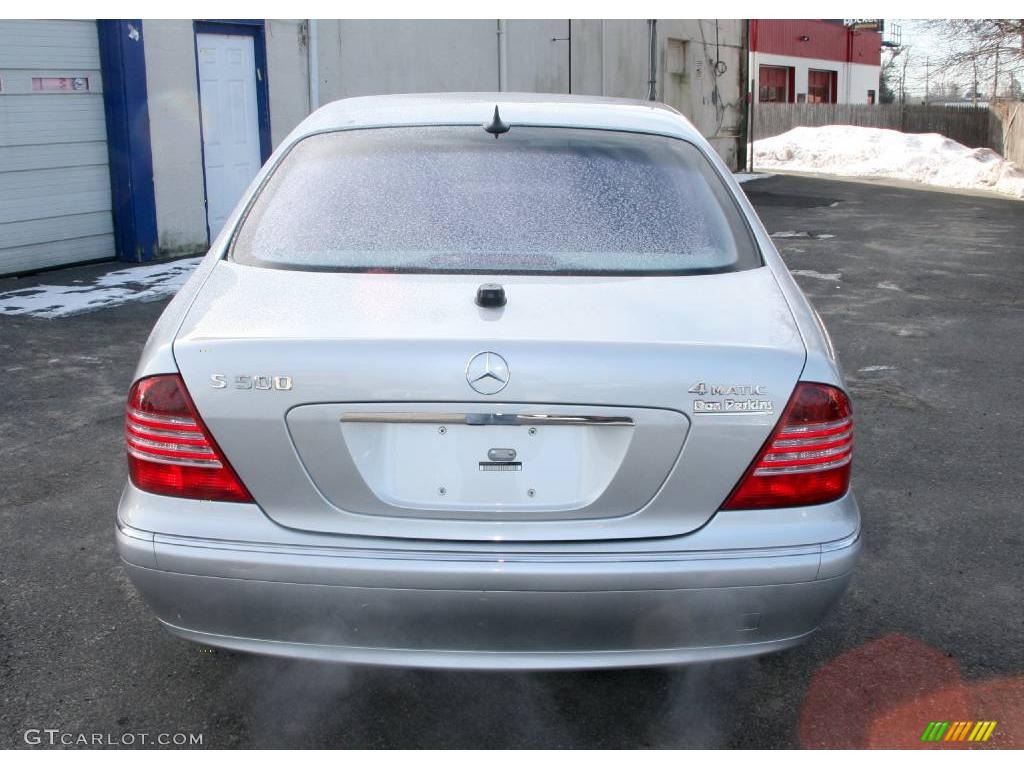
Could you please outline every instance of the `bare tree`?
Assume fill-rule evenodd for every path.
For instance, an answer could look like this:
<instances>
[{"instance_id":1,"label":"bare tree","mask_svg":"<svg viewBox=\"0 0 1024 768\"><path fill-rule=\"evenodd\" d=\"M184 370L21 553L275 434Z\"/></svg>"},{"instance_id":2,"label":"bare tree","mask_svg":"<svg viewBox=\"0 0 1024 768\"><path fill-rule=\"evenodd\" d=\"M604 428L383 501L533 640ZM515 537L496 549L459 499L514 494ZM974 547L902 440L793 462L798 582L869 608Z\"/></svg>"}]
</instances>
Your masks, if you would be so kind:
<instances>
[{"instance_id":1,"label":"bare tree","mask_svg":"<svg viewBox=\"0 0 1024 768\"><path fill-rule=\"evenodd\" d=\"M944 36L951 45L947 55L948 64L969 64L972 60L994 58L997 54L1008 60L1024 60L1024 19L938 19L925 22L926 27Z\"/></svg>"},{"instance_id":2,"label":"bare tree","mask_svg":"<svg viewBox=\"0 0 1024 768\"><path fill-rule=\"evenodd\" d=\"M903 47L905 54L903 58L903 62L900 75L900 103L905 105L906 101L907 87L908 82L907 75L908 69L911 59L910 50L911 46L908 45Z\"/></svg>"},{"instance_id":3,"label":"bare tree","mask_svg":"<svg viewBox=\"0 0 1024 768\"><path fill-rule=\"evenodd\" d=\"M911 45L901 45L888 48L883 58L880 74L880 84L879 103L905 103L907 86L907 70L911 55Z\"/></svg>"},{"instance_id":4,"label":"bare tree","mask_svg":"<svg viewBox=\"0 0 1024 768\"><path fill-rule=\"evenodd\" d=\"M970 99L976 103L983 87L994 98L1001 96L999 84L1003 84L1002 94L1013 98L1012 84L1019 75L1024 74L1024 19L941 19L923 22L923 26L943 40L940 65L943 76L971 80Z\"/></svg>"}]
</instances>

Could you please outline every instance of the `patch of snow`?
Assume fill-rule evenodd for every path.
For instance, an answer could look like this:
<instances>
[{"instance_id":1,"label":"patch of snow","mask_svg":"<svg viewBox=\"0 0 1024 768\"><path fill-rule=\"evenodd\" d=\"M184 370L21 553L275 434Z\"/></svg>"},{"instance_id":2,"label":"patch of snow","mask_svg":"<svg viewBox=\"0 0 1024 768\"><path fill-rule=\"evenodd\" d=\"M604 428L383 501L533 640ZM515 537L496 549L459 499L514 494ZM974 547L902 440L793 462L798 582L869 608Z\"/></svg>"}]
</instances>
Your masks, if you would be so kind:
<instances>
[{"instance_id":1,"label":"patch of snow","mask_svg":"<svg viewBox=\"0 0 1024 768\"><path fill-rule=\"evenodd\" d=\"M829 234L815 234L805 231L781 231L777 232L771 233L770 237L783 239L790 238L815 239L830 239L835 237L835 235Z\"/></svg>"},{"instance_id":2,"label":"patch of snow","mask_svg":"<svg viewBox=\"0 0 1024 768\"><path fill-rule=\"evenodd\" d=\"M136 301L152 301L173 294L182 286L201 259L200 257L121 269L102 275L87 285L41 285L0 293L0 314L25 315L48 318L59 318ZM72 283L82 283L78 279Z\"/></svg>"},{"instance_id":3,"label":"patch of snow","mask_svg":"<svg viewBox=\"0 0 1024 768\"><path fill-rule=\"evenodd\" d=\"M904 290L894 283L890 281L885 281L877 284L878 288L887 290L896 291L902 291Z\"/></svg>"},{"instance_id":4,"label":"patch of snow","mask_svg":"<svg viewBox=\"0 0 1024 768\"><path fill-rule=\"evenodd\" d=\"M776 174L769 173L758 173L736 172L734 176L737 182L741 184L760 179L770 178Z\"/></svg>"},{"instance_id":5,"label":"patch of snow","mask_svg":"<svg viewBox=\"0 0 1024 768\"><path fill-rule=\"evenodd\" d=\"M853 177L868 177L910 181L941 187L996 192L1024 200L1024 171L989 148L971 149L939 134L908 134L892 130L852 126L832 125L819 127L798 127L781 135L756 141L754 145L754 163L759 166L780 170Z\"/></svg>"},{"instance_id":6,"label":"patch of snow","mask_svg":"<svg viewBox=\"0 0 1024 768\"><path fill-rule=\"evenodd\" d=\"M837 282L841 279L841 273L821 273L814 270L791 270L791 274L818 279Z\"/></svg>"},{"instance_id":7,"label":"patch of snow","mask_svg":"<svg viewBox=\"0 0 1024 768\"><path fill-rule=\"evenodd\" d=\"M884 371L895 370L895 366L883 365L870 365L858 369L858 372L875 372Z\"/></svg>"}]
</instances>

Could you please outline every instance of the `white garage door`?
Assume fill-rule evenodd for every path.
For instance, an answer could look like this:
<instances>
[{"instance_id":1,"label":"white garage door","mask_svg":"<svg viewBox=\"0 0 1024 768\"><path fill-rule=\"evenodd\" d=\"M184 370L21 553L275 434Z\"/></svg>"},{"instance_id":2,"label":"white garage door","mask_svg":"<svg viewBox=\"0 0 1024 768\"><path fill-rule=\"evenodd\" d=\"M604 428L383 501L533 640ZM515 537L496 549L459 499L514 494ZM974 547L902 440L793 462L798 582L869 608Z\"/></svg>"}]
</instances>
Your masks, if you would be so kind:
<instances>
[{"instance_id":1,"label":"white garage door","mask_svg":"<svg viewBox=\"0 0 1024 768\"><path fill-rule=\"evenodd\" d=\"M42 21L0 20L0 275L114 256L111 196L97 29L94 21Z\"/></svg>"}]
</instances>

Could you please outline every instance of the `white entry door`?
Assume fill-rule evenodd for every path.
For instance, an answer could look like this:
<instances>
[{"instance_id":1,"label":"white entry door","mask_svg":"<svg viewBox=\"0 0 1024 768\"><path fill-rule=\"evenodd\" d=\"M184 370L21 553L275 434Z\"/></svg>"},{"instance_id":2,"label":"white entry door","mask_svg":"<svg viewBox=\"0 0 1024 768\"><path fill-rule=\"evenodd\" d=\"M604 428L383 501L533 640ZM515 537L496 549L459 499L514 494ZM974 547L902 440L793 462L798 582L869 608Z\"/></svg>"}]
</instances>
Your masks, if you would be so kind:
<instances>
[{"instance_id":1,"label":"white entry door","mask_svg":"<svg viewBox=\"0 0 1024 768\"><path fill-rule=\"evenodd\" d=\"M260 137L258 120L254 40L249 35L196 34L205 171L207 219L211 240L216 237L246 188L261 167Z\"/></svg>"}]
</instances>

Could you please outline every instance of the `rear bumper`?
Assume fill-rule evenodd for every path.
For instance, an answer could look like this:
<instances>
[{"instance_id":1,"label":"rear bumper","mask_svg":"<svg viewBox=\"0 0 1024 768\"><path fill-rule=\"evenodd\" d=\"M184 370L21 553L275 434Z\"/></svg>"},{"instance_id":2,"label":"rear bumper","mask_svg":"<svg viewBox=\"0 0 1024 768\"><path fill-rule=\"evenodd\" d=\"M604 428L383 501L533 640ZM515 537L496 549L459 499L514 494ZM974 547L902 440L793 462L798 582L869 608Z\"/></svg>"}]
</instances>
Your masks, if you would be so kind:
<instances>
[{"instance_id":1,"label":"rear bumper","mask_svg":"<svg viewBox=\"0 0 1024 768\"><path fill-rule=\"evenodd\" d=\"M315 660L406 666L490 669L563 669L678 664L744 657L785 649L807 638L846 587L848 576L795 584L740 587L626 591L508 591L394 589L287 583L188 575L129 566L129 575L167 629L192 641L243 651Z\"/></svg>"},{"instance_id":2,"label":"rear bumper","mask_svg":"<svg viewBox=\"0 0 1024 768\"><path fill-rule=\"evenodd\" d=\"M568 547L510 551L429 548L421 541L418 550L244 542L155 534L119 522L116 538L129 575L162 623L174 633L208 645L295 658L406 666L490 669L559 669L663 665L737 658L785 649L808 638L846 588L860 548L859 528L844 538L822 545L733 549L649 550L622 542L622 550L578 551ZM684 537L692 544L700 532Z\"/></svg>"}]
</instances>

